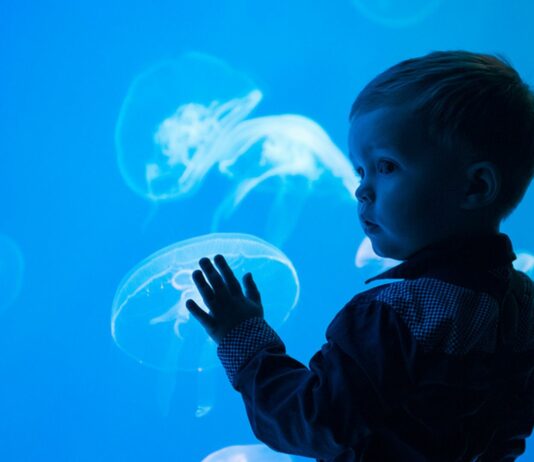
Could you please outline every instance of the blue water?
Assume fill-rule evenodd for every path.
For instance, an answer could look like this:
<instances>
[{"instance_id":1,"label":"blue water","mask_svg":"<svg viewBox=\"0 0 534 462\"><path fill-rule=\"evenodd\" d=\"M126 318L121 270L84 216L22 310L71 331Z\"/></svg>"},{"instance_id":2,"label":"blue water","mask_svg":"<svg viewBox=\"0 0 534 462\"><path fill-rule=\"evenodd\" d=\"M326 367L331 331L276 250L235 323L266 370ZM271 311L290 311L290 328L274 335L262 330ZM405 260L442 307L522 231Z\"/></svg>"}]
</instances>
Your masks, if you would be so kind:
<instances>
[{"instance_id":1,"label":"blue water","mask_svg":"<svg viewBox=\"0 0 534 462\"><path fill-rule=\"evenodd\" d=\"M149 255L178 242L215 232L252 234L273 244L295 267L300 290L297 302L277 329L290 354L305 364L324 342L325 327L345 302L367 286L362 282L390 263L365 254L365 243L350 190L353 178L343 169L350 107L358 91L375 75L400 60L442 48L505 54L528 83L534 83L531 22L534 6L526 0L423 1L365 0L312 1L176 0L115 2L8 0L0 4L0 198L0 326L0 461L170 461L199 462L216 452L209 462L230 461L231 454L248 453L248 460L271 462L306 459L275 456L261 447L250 430L242 402L220 367L183 367L171 348L162 363L146 364L135 346L122 348L112 337L112 304L122 279ZM525 269L534 250L533 216L534 194L532 188L500 230L509 235ZM205 121L228 100L233 111L224 126L187 134L191 149L180 151L172 121ZM167 155L150 158L153 166L146 171L143 146L158 127ZM177 189L175 181L203 142L206 162ZM171 62L177 77L164 83L161 77L136 92L136 81ZM283 165L291 180L258 179L269 172L268 165ZM225 158L225 152L239 152L254 135L249 157ZM174 312L150 325L172 328L180 312ZM226 145L228 150L211 150L205 134L217 133L217 146ZM283 164L282 153L296 152L302 164ZM527 451L519 460L534 460L534 450L527 440ZM213 366L210 357L199 355L199 365ZM176 106L197 102L175 114ZM265 146L265 133L277 133ZM295 135L301 128L310 138Z\"/></svg>"}]
</instances>

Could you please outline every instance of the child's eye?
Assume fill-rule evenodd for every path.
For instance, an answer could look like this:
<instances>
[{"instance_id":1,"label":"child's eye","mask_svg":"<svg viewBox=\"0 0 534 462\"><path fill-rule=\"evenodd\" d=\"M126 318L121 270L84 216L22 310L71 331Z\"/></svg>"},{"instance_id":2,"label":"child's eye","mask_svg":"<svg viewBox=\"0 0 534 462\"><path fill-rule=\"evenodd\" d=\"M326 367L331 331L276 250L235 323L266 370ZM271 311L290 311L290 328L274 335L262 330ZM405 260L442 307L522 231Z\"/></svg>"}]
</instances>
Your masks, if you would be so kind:
<instances>
[{"instance_id":1,"label":"child's eye","mask_svg":"<svg viewBox=\"0 0 534 462\"><path fill-rule=\"evenodd\" d=\"M387 160L381 159L378 162L380 172L381 171L386 171L387 173L391 173L396 167L396 165L392 162ZM357 175L361 178L363 178L364 174L363 173L363 169L359 166L355 171ZM380 168L383 167L385 168Z\"/></svg>"},{"instance_id":2,"label":"child's eye","mask_svg":"<svg viewBox=\"0 0 534 462\"><path fill-rule=\"evenodd\" d=\"M396 168L395 164L389 161L385 160L381 160L380 159L379 164L384 165L388 168L385 169L390 171L388 172L390 172Z\"/></svg>"}]
</instances>

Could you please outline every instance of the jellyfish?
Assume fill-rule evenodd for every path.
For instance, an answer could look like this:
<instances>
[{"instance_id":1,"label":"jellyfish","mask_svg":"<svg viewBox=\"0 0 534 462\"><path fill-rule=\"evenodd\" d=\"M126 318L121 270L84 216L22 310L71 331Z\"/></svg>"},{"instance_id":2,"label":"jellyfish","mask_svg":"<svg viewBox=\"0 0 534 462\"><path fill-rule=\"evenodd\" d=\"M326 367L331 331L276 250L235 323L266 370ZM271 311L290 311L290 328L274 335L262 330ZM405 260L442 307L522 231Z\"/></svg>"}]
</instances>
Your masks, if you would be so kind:
<instances>
[{"instance_id":1,"label":"jellyfish","mask_svg":"<svg viewBox=\"0 0 534 462\"><path fill-rule=\"evenodd\" d=\"M262 98L262 94L245 74L235 71L223 61L207 54L189 52L176 59L161 61L138 76L131 85L120 111L115 130L115 142L119 169L126 183L132 191L154 203L184 198L194 194L220 154L217 150L217 140L226 132L230 130L253 110Z\"/></svg>"},{"instance_id":2,"label":"jellyfish","mask_svg":"<svg viewBox=\"0 0 534 462\"><path fill-rule=\"evenodd\" d=\"M401 28L413 26L421 22L435 12L442 2L442 0L411 0L407 1L395 0L352 0L352 2L359 12L367 19L382 26L394 28Z\"/></svg>"},{"instance_id":3,"label":"jellyfish","mask_svg":"<svg viewBox=\"0 0 534 462\"><path fill-rule=\"evenodd\" d=\"M254 445L241 445L229 446L212 453L200 461L202 462L292 462L293 459L289 455L277 452L262 444L256 444Z\"/></svg>"},{"instance_id":4,"label":"jellyfish","mask_svg":"<svg viewBox=\"0 0 534 462\"><path fill-rule=\"evenodd\" d=\"M534 255L528 252L519 252L515 261L514 259L513 265L516 270L521 271L527 274L530 278L534 278Z\"/></svg>"},{"instance_id":5,"label":"jellyfish","mask_svg":"<svg viewBox=\"0 0 534 462\"><path fill-rule=\"evenodd\" d=\"M184 200L197 192L211 170L217 167L223 178L230 180L230 194L221 193L221 201L213 216L211 232L220 231L222 221L229 218L252 190L275 192L268 196L265 238L280 247L295 227L302 208L318 180L330 176L342 184L352 200L357 181L349 161L317 123L304 116L289 114L245 119L262 99L262 93L245 75L233 70L221 60L199 53L188 53L177 60L165 61L150 69L135 80L122 107L116 129L116 145L121 173L132 190L155 203L163 201Z\"/></svg>"},{"instance_id":6,"label":"jellyfish","mask_svg":"<svg viewBox=\"0 0 534 462\"><path fill-rule=\"evenodd\" d=\"M368 266L378 266L380 271L382 271L394 266L400 263L400 261L389 258L385 258L377 255L373 250L371 240L366 236L362 241L357 251L355 258L355 267L362 268Z\"/></svg>"},{"instance_id":7,"label":"jellyfish","mask_svg":"<svg viewBox=\"0 0 534 462\"><path fill-rule=\"evenodd\" d=\"M315 190L321 192L317 185L320 179L326 181L324 190L330 192L334 189L338 197L354 201L354 192L358 185L358 180L348 159L335 144L321 126L309 118L295 114L283 114L248 119L241 122L218 141L217 148L220 153L218 163L219 171L232 180L235 185L221 202L213 217L211 232L219 231L221 221L230 217L244 200L253 190L274 192L266 222L266 239L278 246L283 244L296 225L302 208L309 194Z\"/></svg>"},{"instance_id":8,"label":"jellyfish","mask_svg":"<svg viewBox=\"0 0 534 462\"><path fill-rule=\"evenodd\" d=\"M14 240L5 235L0 234L0 312L10 306L16 299L20 292L22 284L22 279L24 268L24 262L21 250Z\"/></svg>"},{"instance_id":9,"label":"jellyfish","mask_svg":"<svg viewBox=\"0 0 534 462\"><path fill-rule=\"evenodd\" d=\"M197 408L197 416L202 416L211 409L210 394L212 389L210 382L213 378L211 370L219 365L215 343L196 320L192 319L185 305L186 300L191 298L207 311L192 279L192 274L198 267L198 260L203 257L213 258L217 253L224 255L239 280L247 272L252 272L262 294L266 321L275 328L285 322L295 307L299 296L299 283L296 271L288 257L271 244L252 235L236 233L213 233L178 242L158 251L136 265L124 278L117 289L112 305L111 334L118 347L142 364L163 371L197 371L199 379L199 389L203 390Z\"/></svg>"}]
</instances>

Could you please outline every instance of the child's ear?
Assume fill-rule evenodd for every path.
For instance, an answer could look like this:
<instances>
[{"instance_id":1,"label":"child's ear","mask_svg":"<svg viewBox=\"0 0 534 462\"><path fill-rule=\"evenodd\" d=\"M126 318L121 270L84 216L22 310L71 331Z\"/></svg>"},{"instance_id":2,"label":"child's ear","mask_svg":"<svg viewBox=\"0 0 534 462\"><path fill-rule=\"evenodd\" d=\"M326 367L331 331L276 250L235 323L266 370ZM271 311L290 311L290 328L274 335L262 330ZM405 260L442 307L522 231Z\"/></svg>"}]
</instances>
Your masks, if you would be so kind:
<instances>
[{"instance_id":1,"label":"child's ear","mask_svg":"<svg viewBox=\"0 0 534 462\"><path fill-rule=\"evenodd\" d=\"M465 192L462 204L462 208L467 209L473 209L485 206L490 204L496 200L500 190L501 184L501 176L499 171L493 163L488 161L481 161L470 165L465 172L465 179L466 183Z\"/></svg>"}]
</instances>

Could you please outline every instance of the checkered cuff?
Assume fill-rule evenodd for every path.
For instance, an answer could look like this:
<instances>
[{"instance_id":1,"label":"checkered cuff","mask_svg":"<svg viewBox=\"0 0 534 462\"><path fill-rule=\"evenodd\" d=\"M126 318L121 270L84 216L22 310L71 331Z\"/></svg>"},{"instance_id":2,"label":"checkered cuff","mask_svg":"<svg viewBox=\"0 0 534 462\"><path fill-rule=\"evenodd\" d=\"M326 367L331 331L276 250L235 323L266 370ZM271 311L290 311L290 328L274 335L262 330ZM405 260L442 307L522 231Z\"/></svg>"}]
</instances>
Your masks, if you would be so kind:
<instances>
[{"instance_id":1,"label":"checkered cuff","mask_svg":"<svg viewBox=\"0 0 534 462\"><path fill-rule=\"evenodd\" d=\"M262 317L253 317L242 322L227 333L220 342L217 349L217 353L233 386L235 376L240 367L246 363L248 359L268 345L274 343L283 343L279 336L266 322Z\"/></svg>"}]
</instances>

